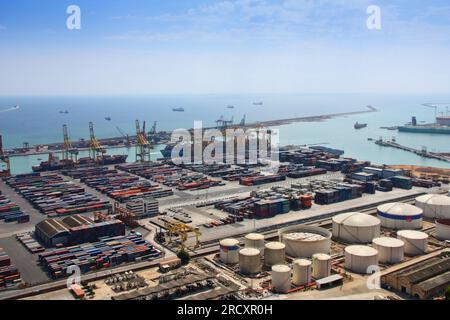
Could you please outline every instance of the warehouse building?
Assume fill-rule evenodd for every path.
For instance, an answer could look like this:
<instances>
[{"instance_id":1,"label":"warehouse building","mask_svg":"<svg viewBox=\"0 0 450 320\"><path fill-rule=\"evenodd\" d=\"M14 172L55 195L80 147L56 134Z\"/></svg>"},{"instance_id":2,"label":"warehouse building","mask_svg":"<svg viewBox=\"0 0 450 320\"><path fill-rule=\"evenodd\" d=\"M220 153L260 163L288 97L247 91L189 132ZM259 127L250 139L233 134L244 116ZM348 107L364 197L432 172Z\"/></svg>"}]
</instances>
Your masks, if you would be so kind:
<instances>
[{"instance_id":1,"label":"warehouse building","mask_svg":"<svg viewBox=\"0 0 450 320\"><path fill-rule=\"evenodd\" d=\"M125 235L125 227L124 223L118 220L113 220L95 223L95 222L88 218L80 215L74 215L61 220L55 219L47 219L37 224L35 228L35 234L37 238L43 242L46 246L53 247L57 245L63 245L65 246L97 241L100 237L111 236L109 237Z\"/></svg>"},{"instance_id":2,"label":"warehouse building","mask_svg":"<svg viewBox=\"0 0 450 320\"><path fill-rule=\"evenodd\" d=\"M393 272L382 277L382 283L386 286L420 299L428 299L442 292L450 283L450 251L446 251L437 256L399 270Z\"/></svg>"}]
</instances>

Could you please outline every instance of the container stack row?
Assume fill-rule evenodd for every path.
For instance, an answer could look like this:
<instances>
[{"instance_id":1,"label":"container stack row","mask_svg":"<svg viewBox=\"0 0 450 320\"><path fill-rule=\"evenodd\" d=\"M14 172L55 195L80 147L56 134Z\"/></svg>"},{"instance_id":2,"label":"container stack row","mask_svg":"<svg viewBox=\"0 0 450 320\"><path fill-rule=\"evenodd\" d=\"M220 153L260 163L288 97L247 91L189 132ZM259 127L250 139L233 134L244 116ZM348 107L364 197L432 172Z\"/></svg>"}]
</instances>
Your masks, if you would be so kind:
<instances>
[{"instance_id":1,"label":"container stack row","mask_svg":"<svg viewBox=\"0 0 450 320\"><path fill-rule=\"evenodd\" d=\"M39 253L45 251L45 248L34 239L30 233L24 233L16 235L16 239L30 252L33 254Z\"/></svg>"},{"instance_id":2,"label":"container stack row","mask_svg":"<svg viewBox=\"0 0 450 320\"><path fill-rule=\"evenodd\" d=\"M141 179L138 177L125 172L120 172L115 169L110 169L106 167L96 168L83 169L64 171L63 173L75 179L80 179L81 182L97 190L122 203L124 203L140 199L165 197L173 195L173 191L168 188L163 188L146 180Z\"/></svg>"},{"instance_id":3,"label":"container stack row","mask_svg":"<svg viewBox=\"0 0 450 320\"><path fill-rule=\"evenodd\" d=\"M159 258L162 254L159 250L142 238L141 234L135 233L126 236L110 237L101 238L98 242L60 249L45 252L39 255L39 262L50 275L54 279L62 278L68 276L67 267L75 265L79 267L82 273L84 273L114 266L129 262L137 262L146 260Z\"/></svg>"},{"instance_id":4,"label":"container stack row","mask_svg":"<svg viewBox=\"0 0 450 320\"><path fill-rule=\"evenodd\" d=\"M111 204L107 201L102 201L97 197L89 193L85 192L85 189L72 182L66 181L57 174L42 175L39 173L35 174L21 175L11 177L6 179L6 183L13 188L31 203L34 207L50 217L77 214L108 209Z\"/></svg>"},{"instance_id":5,"label":"container stack row","mask_svg":"<svg viewBox=\"0 0 450 320\"><path fill-rule=\"evenodd\" d=\"M0 190L0 220L2 220L6 223L16 222L19 223L25 223L30 221L30 216L27 214L23 213L18 205L3 195L2 194Z\"/></svg>"},{"instance_id":6,"label":"container stack row","mask_svg":"<svg viewBox=\"0 0 450 320\"><path fill-rule=\"evenodd\" d=\"M21 276L19 271L16 266L11 264L11 260L7 253L0 247L0 288L7 288L15 286L21 282Z\"/></svg>"}]
</instances>

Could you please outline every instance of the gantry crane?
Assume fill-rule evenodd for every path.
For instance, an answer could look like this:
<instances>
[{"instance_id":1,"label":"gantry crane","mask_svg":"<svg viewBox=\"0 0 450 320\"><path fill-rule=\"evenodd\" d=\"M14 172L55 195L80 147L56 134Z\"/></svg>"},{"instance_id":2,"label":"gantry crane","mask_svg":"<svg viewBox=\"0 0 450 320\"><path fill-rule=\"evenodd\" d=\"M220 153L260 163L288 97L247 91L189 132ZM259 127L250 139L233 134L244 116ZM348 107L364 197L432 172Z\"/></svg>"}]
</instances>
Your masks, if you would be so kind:
<instances>
[{"instance_id":1,"label":"gantry crane","mask_svg":"<svg viewBox=\"0 0 450 320\"><path fill-rule=\"evenodd\" d=\"M116 126L116 128L118 131L122 136L122 137L126 139L126 142L125 143L127 147L131 146L132 143L131 142L130 136L128 134L124 133L122 129L118 126Z\"/></svg>"},{"instance_id":2,"label":"gantry crane","mask_svg":"<svg viewBox=\"0 0 450 320\"><path fill-rule=\"evenodd\" d=\"M142 131L140 125L139 120L136 120L136 161L139 162L145 162L150 161L151 147L152 147L150 142L148 141L147 136L145 129L146 125L146 123L144 120L143 124Z\"/></svg>"},{"instance_id":3,"label":"gantry crane","mask_svg":"<svg viewBox=\"0 0 450 320\"><path fill-rule=\"evenodd\" d=\"M103 158L103 156L106 152L106 149L103 148L95 136L94 130L94 126L92 122L89 122L90 136L90 146L89 154L90 158L94 160L94 162L98 162L98 161L102 162Z\"/></svg>"},{"instance_id":4,"label":"gantry crane","mask_svg":"<svg viewBox=\"0 0 450 320\"><path fill-rule=\"evenodd\" d=\"M4 152L3 145L2 135L0 135L0 161L4 162L6 165L6 170L0 170L0 176L7 177L11 175L10 164L9 156Z\"/></svg>"},{"instance_id":5,"label":"gantry crane","mask_svg":"<svg viewBox=\"0 0 450 320\"><path fill-rule=\"evenodd\" d=\"M185 251L186 247L187 249L186 243L189 238L195 238L196 241L193 247L189 247L189 249L198 248L200 245L200 240L201 232L198 230L186 224L179 222L172 221L174 222L164 221L164 227L167 231L169 238L168 244L171 244L178 240L179 242L180 251Z\"/></svg>"},{"instance_id":6,"label":"gantry crane","mask_svg":"<svg viewBox=\"0 0 450 320\"><path fill-rule=\"evenodd\" d=\"M156 129L157 125L157 121L154 121L154 123L150 131L149 130L149 135L155 135L157 133Z\"/></svg>"},{"instance_id":7,"label":"gantry crane","mask_svg":"<svg viewBox=\"0 0 450 320\"><path fill-rule=\"evenodd\" d=\"M67 162L70 160L74 161L73 162L75 166L78 160L78 149L74 148L71 143L69 137L68 128L66 124L64 124L63 127L64 148L63 153L63 161Z\"/></svg>"}]
</instances>

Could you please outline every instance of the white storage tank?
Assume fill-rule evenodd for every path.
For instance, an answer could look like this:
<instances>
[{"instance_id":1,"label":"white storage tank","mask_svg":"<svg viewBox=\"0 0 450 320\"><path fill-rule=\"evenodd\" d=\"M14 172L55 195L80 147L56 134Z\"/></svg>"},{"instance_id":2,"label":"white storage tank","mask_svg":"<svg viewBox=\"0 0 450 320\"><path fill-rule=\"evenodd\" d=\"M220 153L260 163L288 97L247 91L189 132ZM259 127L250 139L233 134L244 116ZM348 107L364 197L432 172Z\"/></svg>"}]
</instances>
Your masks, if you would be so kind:
<instances>
[{"instance_id":1,"label":"white storage tank","mask_svg":"<svg viewBox=\"0 0 450 320\"><path fill-rule=\"evenodd\" d=\"M373 239L373 247L378 250L379 258L379 262L389 264L393 264L401 262L404 258L404 249L405 245L402 240L390 237L381 237Z\"/></svg>"},{"instance_id":2,"label":"white storage tank","mask_svg":"<svg viewBox=\"0 0 450 320\"><path fill-rule=\"evenodd\" d=\"M317 253L312 256L312 274L315 279L321 279L330 276L331 272L331 256L327 254L323 253Z\"/></svg>"},{"instance_id":3,"label":"white storage tank","mask_svg":"<svg viewBox=\"0 0 450 320\"><path fill-rule=\"evenodd\" d=\"M264 262L266 266L271 266L279 264L284 264L285 262L285 251L286 245L281 242L270 242L265 245L264 254Z\"/></svg>"},{"instance_id":4,"label":"white storage tank","mask_svg":"<svg viewBox=\"0 0 450 320\"><path fill-rule=\"evenodd\" d=\"M401 240L405 243L405 254L413 256L423 254L427 252L428 240L429 236L425 233L420 231L412 230L402 230L397 232L397 238Z\"/></svg>"},{"instance_id":5,"label":"white storage tank","mask_svg":"<svg viewBox=\"0 0 450 320\"><path fill-rule=\"evenodd\" d=\"M251 234L247 234L244 239L245 248L254 248L259 249L262 255L264 251L264 237L262 234L256 233L249 233Z\"/></svg>"},{"instance_id":6,"label":"white storage tank","mask_svg":"<svg viewBox=\"0 0 450 320\"><path fill-rule=\"evenodd\" d=\"M378 266L378 251L372 247L360 245L353 245L345 248L345 268L356 273L364 274L371 273L369 269L370 266Z\"/></svg>"},{"instance_id":7,"label":"white storage tank","mask_svg":"<svg viewBox=\"0 0 450 320\"><path fill-rule=\"evenodd\" d=\"M272 266L272 286L274 291L278 293L286 293L290 290L291 286L291 269L288 265L279 264L277 265Z\"/></svg>"},{"instance_id":8,"label":"white storage tank","mask_svg":"<svg viewBox=\"0 0 450 320\"><path fill-rule=\"evenodd\" d=\"M310 260L304 259L297 259L293 261L293 279L292 281L294 285L299 286L311 283L312 273L312 263Z\"/></svg>"},{"instance_id":9,"label":"white storage tank","mask_svg":"<svg viewBox=\"0 0 450 320\"><path fill-rule=\"evenodd\" d=\"M436 222L436 238L440 240L450 240L450 219L438 219Z\"/></svg>"},{"instance_id":10,"label":"white storage tank","mask_svg":"<svg viewBox=\"0 0 450 320\"><path fill-rule=\"evenodd\" d=\"M401 230L420 229L422 226L423 214L423 210L419 208L409 204L403 203L389 203L378 206L377 210L378 216L381 221L381 226L391 229Z\"/></svg>"},{"instance_id":11,"label":"white storage tank","mask_svg":"<svg viewBox=\"0 0 450 320\"><path fill-rule=\"evenodd\" d=\"M261 272L261 254L259 249L253 248L244 248L239 251L239 269L241 274L248 275L253 275Z\"/></svg>"},{"instance_id":12,"label":"white storage tank","mask_svg":"<svg viewBox=\"0 0 450 320\"><path fill-rule=\"evenodd\" d=\"M239 241L235 239L224 239L219 242L220 246L220 261L226 264L235 264L239 262Z\"/></svg>"},{"instance_id":13,"label":"white storage tank","mask_svg":"<svg viewBox=\"0 0 450 320\"><path fill-rule=\"evenodd\" d=\"M331 247L331 232L323 228L311 226L293 226L285 228L279 230L279 234L280 242L283 242L286 246L286 253L295 258L309 258L316 253L330 253Z\"/></svg>"},{"instance_id":14,"label":"white storage tank","mask_svg":"<svg viewBox=\"0 0 450 320\"><path fill-rule=\"evenodd\" d=\"M423 210L423 215L429 218L446 219L450 219L450 197L444 195L434 194L427 194L417 197L415 200L415 205Z\"/></svg>"},{"instance_id":15,"label":"white storage tank","mask_svg":"<svg viewBox=\"0 0 450 320\"><path fill-rule=\"evenodd\" d=\"M356 212L350 212L337 215L332 218L332 229L333 237L339 240L350 243L370 243L375 238L379 237L381 221L375 217L367 214Z\"/></svg>"}]
</instances>

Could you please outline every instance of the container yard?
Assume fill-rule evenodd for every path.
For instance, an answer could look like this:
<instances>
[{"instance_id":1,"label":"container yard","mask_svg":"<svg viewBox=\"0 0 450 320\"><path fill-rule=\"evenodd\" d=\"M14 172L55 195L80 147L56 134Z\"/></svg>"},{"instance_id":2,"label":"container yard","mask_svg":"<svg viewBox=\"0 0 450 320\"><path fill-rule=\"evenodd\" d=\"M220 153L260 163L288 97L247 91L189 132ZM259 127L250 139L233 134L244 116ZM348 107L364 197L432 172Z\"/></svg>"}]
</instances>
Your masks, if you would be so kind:
<instances>
[{"instance_id":1,"label":"container yard","mask_svg":"<svg viewBox=\"0 0 450 320\"><path fill-rule=\"evenodd\" d=\"M74 179L79 179L79 181L109 196L109 197L122 203L141 199L152 198L158 198L167 197L173 195L173 191L168 188L163 188L146 180L137 177L125 172L120 172L115 169L111 169L107 167L101 167L99 168L91 168L63 171L62 173Z\"/></svg>"},{"instance_id":2,"label":"container yard","mask_svg":"<svg viewBox=\"0 0 450 320\"><path fill-rule=\"evenodd\" d=\"M11 259L7 253L0 247L0 289L5 288L9 288L17 286L21 281L21 276L19 271L17 267L11 263Z\"/></svg>"},{"instance_id":3,"label":"container yard","mask_svg":"<svg viewBox=\"0 0 450 320\"><path fill-rule=\"evenodd\" d=\"M143 239L141 235L133 233L127 236L103 237L97 242L61 249L50 250L39 255L39 262L52 278L56 279L68 276L67 272L67 268L72 265L77 265L83 274L89 272L120 265L124 263L137 262L159 258L162 254L160 251Z\"/></svg>"},{"instance_id":4,"label":"container yard","mask_svg":"<svg viewBox=\"0 0 450 320\"><path fill-rule=\"evenodd\" d=\"M5 179L6 183L13 188L33 205L37 209L44 214L50 216L62 216L89 212L101 210L106 210L110 208L109 202L101 200L95 196L86 192L85 189L70 181L65 181L60 175L56 174L41 175L40 173L15 176Z\"/></svg>"}]
</instances>

